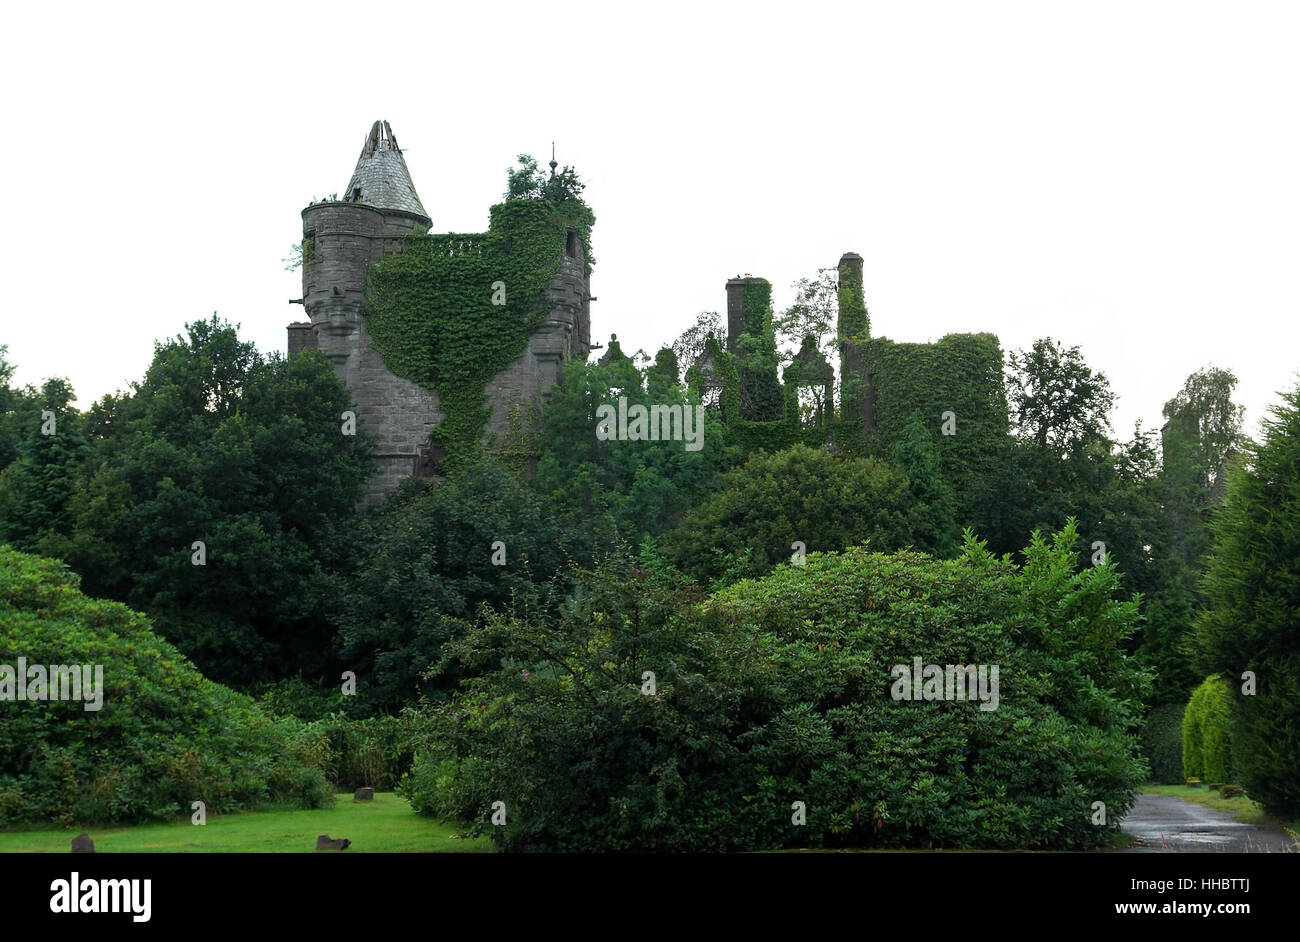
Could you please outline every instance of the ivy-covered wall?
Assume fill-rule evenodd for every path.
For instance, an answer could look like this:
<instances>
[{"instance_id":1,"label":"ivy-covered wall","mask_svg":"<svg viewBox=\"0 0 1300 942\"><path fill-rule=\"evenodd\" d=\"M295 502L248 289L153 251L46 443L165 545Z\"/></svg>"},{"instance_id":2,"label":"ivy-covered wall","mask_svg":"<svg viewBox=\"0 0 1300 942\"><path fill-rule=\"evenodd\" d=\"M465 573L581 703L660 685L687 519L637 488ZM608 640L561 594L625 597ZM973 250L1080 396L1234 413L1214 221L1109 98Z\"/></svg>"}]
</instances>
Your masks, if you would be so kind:
<instances>
[{"instance_id":1,"label":"ivy-covered wall","mask_svg":"<svg viewBox=\"0 0 1300 942\"><path fill-rule=\"evenodd\" d=\"M1002 371L1003 357L998 338L989 333L947 335L934 343L900 343L877 337L866 343L866 358L871 373L876 426L870 448L886 456L900 439L912 416L917 415L925 428L934 429L944 470L955 489L961 510L968 511L979 481L991 477L1010 426ZM949 434L944 434L944 412L952 412Z\"/></svg>"},{"instance_id":2,"label":"ivy-covered wall","mask_svg":"<svg viewBox=\"0 0 1300 942\"><path fill-rule=\"evenodd\" d=\"M586 250L593 216L580 201L572 200L558 206L544 199L510 200L491 208L489 232L477 234L414 234L403 240L401 252L387 255L370 270L363 309L372 344L393 373L436 392L445 417L431 435L451 463L480 449L489 412L485 402L485 385L520 356L551 309L549 290L564 260L568 228L576 228ZM528 430L515 430L526 438Z\"/></svg>"}]
</instances>

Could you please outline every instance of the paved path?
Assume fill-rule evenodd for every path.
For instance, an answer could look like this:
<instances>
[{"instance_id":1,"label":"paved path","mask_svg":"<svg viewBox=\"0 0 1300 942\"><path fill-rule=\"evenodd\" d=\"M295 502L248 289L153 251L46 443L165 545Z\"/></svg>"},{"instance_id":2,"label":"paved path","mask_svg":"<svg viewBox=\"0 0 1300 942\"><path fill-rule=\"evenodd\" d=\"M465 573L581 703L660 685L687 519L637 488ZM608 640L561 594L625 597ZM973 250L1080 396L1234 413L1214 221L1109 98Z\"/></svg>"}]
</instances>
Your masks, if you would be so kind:
<instances>
[{"instance_id":1,"label":"paved path","mask_svg":"<svg viewBox=\"0 0 1300 942\"><path fill-rule=\"evenodd\" d=\"M1276 828L1242 822L1225 813L1173 797L1148 794L1142 794L1121 825L1123 831L1139 839L1139 845L1124 849L1129 852L1296 852L1300 849L1286 833Z\"/></svg>"}]
</instances>

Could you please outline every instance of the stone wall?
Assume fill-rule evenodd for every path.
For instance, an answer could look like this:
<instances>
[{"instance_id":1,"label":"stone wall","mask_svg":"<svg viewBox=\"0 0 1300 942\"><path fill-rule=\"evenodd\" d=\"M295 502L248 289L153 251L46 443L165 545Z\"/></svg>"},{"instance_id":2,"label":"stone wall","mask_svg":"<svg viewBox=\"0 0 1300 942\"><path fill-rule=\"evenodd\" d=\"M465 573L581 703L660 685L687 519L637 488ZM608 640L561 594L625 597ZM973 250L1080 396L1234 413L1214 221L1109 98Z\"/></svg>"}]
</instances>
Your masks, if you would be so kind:
<instances>
[{"instance_id":1,"label":"stone wall","mask_svg":"<svg viewBox=\"0 0 1300 942\"><path fill-rule=\"evenodd\" d=\"M402 238L427 221L413 214L380 210L357 203L330 202L312 205L303 211L304 241L312 243L303 263L303 305L310 319L311 336L308 340L299 324L289 328L291 351L313 347L323 350L353 395L358 431L375 437L376 474L371 478L364 504L371 504L393 491L401 480L415 472L427 450L429 433L443 417L436 394L417 384L393 375L373 348L361 312L367 272L386 252L400 251Z\"/></svg>"},{"instance_id":2,"label":"stone wall","mask_svg":"<svg viewBox=\"0 0 1300 942\"><path fill-rule=\"evenodd\" d=\"M590 348L590 299L585 271L585 260L581 240L572 230L560 269L548 290L550 311L546 319L530 338L527 348L505 369L492 378L486 388L491 414L487 433L500 444L511 428L510 412L522 405L542 405L549 397L552 386L561 382L566 364L571 358L585 359Z\"/></svg>"}]
</instances>

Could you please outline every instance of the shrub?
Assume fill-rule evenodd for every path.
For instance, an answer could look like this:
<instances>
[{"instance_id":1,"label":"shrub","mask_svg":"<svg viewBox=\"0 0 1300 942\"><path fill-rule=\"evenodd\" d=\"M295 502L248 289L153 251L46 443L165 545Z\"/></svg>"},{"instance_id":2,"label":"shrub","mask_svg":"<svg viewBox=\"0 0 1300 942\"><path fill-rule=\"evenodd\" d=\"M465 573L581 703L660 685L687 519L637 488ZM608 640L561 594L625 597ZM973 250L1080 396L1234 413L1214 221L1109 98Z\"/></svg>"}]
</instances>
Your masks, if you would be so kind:
<instances>
[{"instance_id":1,"label":"shrub","mask_svg":"<svg viewBox=\"0 0 1300 942\"><path fill-rule=\"evenodd\" d=\"M1185 708L1184 704L1164 704L1153 709L1146 719L1141 736L1142 750L1151 771L1150 781L1156 784L1183 784L1185 777L1183 766L1183 719Z\"/></svg>"},{"instance_id":2,"label":"shrub","mask_svg":"<svg viewBox=\"0 0 1300 942\"><path fill-rule=\"evenodd\" d=\"M931 539L927 511L916 504L905 475L890 464L871 458L837 458L826 451L798 445L775 454L758 453L725 477L725 486L686 513L680 527L663 537L663 551L668 558L702 584L733 582L736 575L761 576L792 556L792 541L802 541L808 551L835 551L867 541L873 550L887 552L906 546L927 546Z\"/></svg>"},{"instance_id":3,"label":"shrub","mask_svg":"<svg viewBox=\"0 0 1300 942\"><path fill-rule=\"evenodd\" d=\"M1217 675L1206 678L1193 692L1187 706L1183 726L1182 754L1183 774L1188 777L1197 777L1203 781L1226 782L1232 779L1233 765L1231 727L1233 716L1232 689L1227 680Z\"/></svg>"},{"instance_id":4,"label":"shrub","mask_svg":"<svg viewBox=\"0 0 1300 942\"><path fill-rule=\"evenodd\" d=\"M14 668L20 656L30 665L102 665L102 709L87 711L83 700L8 701L0 705L0 812L7 823L47 821L63 825L159 819L190 811L191 801L203 800L211 814L273 802L318 808L332 799L319 767L319 743L295 720L269 717L249 698L204 678L175 648L151 632L149 620L120 603L90 599L80 592L78 577L58 561L24 554L0 545L0 661ZM0 685L16 681L7 671Z\"/></svg>"},{"instance_id":5,"label":"shrub","mask_svg":"<svg viewBox=\"0 0 1300 942\"><path fill-rule=\"evenodd\" d=\"M311 731L321 734L327 744L328 754L322 765L330 782L339 789L351 790L364 785L385 791L393 789L411 765L421 721L418 714L382 715L361 719L350 718L340 712L310 724Z\"/></svg>"},{"instance_id":6,"label":"shrub","mask_svg":"<svg viewBox=\"0 0 1300 942\"><path fill-rule=\"evenodd\" d=\"M856 547L839 554L810 554L804 566L782 566L761 580L740 583L695 605L670 570L650 558L634 569L611 564L587 577L561 618L530 623L493 616L446 649L448 656L484 671L430 715L431 735L402 786L418 811L461 819L476 831L488 830L493 802L505 802L508 823L490 830L504 848L683 850L756 849L788 846L1082 848L1103 844L1133 801L1146 772L1132 734L1149 681L1121 652L1138 614L1134 602L1113 602L1119 576L1110 565L1075 572L1073 524L1049 542L1034 537L1022 568L992 558L969 536L961 559L942 562L910 551L887 556ZM927 664L1000 665L1000 703L991 711L972 703L893 700L891 667L918 656ZM1105 802L1110 824L1100 828L1089 821L1093 802ZM804 802L806 824L792 824L792 802ZM653 693L644 687L647 670L655 672Z\"/></svg>"}]
</instances>

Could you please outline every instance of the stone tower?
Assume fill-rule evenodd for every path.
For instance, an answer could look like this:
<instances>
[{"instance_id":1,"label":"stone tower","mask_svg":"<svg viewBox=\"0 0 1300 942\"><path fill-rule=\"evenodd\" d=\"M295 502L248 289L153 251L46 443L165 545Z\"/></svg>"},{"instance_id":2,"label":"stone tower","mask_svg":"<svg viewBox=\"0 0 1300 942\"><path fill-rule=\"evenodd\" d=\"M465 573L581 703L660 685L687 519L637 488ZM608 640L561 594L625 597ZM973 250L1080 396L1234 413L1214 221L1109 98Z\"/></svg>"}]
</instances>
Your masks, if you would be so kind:
<instances>
[{"instance_id":1,"label":"stone tower","mask_svg":"<svg viewBox=\"0 0 1300 942\"><path fill-rule=\"evenodd\" d=\"M372 346L362 311L368 270L386 254L402 251L403 238L428 231L432 223L415 189L401 151L386 120L374 122L342 199L314 203L303 210L303 299L307 320L288 325L288 351L291 356L305 349L320 349L331 361L354 398L358 430L375 437L376 473L371 479L365 503L372 503L393 491L410 474L435 474L439 456L428 436L444 417L436 392L394 374ZM512 411L542 405L571 357L585 358L590 348L590 299L582 239L570 230L562 262L549 290L550 313L518 358L489 382L485 392L491 411L488 435L501 437L510 428Z\"/></svg>"}]
</instances>

